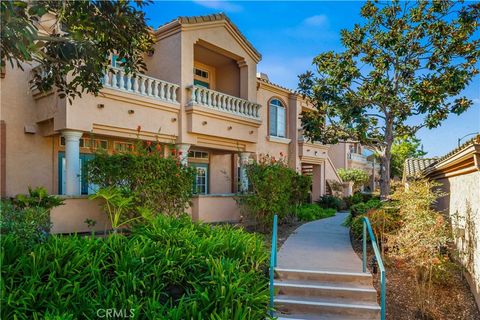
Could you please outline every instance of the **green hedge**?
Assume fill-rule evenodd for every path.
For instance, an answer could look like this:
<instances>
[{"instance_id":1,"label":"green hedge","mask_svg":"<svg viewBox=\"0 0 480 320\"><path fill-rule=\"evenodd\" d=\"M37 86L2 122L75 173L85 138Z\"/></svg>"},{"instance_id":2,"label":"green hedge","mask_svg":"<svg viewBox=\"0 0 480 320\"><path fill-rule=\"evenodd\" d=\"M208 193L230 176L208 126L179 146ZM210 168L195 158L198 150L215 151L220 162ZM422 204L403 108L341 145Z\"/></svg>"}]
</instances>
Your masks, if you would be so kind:
<instances>
[{"instance_id":1,"label":"green hedge","mask_svg":"<svg viewBox=\"0 0 480 320\"><path fill-rule=\"evenodd\" d=\"M134 310L134 319L261 319L265 317L269 298L267 271L268 254L260 237L232 227L214 227L204 224L193 223L187 216L177 219L160 216L149 224L135 228L130 236L116 234L103 238L73 236L69 237L51 236L44 244L39 244L28 250L11 235L1 237L1 284L2 296L1 319L98 319L97 310L110 308Z\"/></svg>"},{"instance_id":2,"label":"green hedge","mask_svg":"<svg viewBox=\"0 0 480 320\"><path fill-rule=\"evenodd\" d=\"M308 205L303 205L298 208L297 211L297 216L299 220L306 221L312 221L334 216L336 213L336 209L328 208L326 209L319 206L315 204L306 204Z\"/></svg>"},{"instance_id":3,"label":"green hedge","mask_svg":"<svg viewBox=\"0 0 480 320\"><path fill-rule=\"evenodd\" d=\"M376 209L380 208L382 206L382 202L381 201L376 199L373 199L366 202L362 202L351 206L350 208L352 217L355 217L359 215L363 215L367 213L369 210Z\"/></svg>"}]
</instances>

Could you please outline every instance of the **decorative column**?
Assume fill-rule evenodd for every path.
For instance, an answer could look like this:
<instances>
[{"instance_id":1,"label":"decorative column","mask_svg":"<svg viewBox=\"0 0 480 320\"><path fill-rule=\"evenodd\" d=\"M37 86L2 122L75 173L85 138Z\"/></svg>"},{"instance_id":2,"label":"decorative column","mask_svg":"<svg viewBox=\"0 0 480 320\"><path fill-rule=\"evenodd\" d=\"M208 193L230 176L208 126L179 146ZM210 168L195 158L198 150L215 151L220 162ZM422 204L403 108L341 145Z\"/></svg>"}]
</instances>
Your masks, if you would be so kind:
<instances>
[{"instance_id":1,"label":"decorative column","mask_svg":"<svg viewBox=\"0 0 480 320\"><path fill-rule=\"evenodd\" d=\"M176 144L175 146L177 150L180 161L180 162L183 166L187 166L188 164L188 154L190 146L190 144Z\"/></svg>"},{"instance_id":2,"label":"decorative column","mask_svg":"<svg viewBox=\"0 0 480 320\"><path fill-rule=\"evenodd\" d=\"M65 152L66 174L65 179L66 183L65 194L68 195L81 195L81 179L80 156L80 139L83 133L76 131L63 131L62 135L65 139Z\"/></svg>"},{"instance_id":3,"label":"decorative column","mask_svg":"<svg viewBox=\"0 0 480 320\"><path fill-rule=\"evenodd\" d=\"M241 193L244 193L248 191L248 179L246 166L248 165L250 154L249 152L241 152L240 155L240 184L239 189Z\"/></svg>"}]
</instances>

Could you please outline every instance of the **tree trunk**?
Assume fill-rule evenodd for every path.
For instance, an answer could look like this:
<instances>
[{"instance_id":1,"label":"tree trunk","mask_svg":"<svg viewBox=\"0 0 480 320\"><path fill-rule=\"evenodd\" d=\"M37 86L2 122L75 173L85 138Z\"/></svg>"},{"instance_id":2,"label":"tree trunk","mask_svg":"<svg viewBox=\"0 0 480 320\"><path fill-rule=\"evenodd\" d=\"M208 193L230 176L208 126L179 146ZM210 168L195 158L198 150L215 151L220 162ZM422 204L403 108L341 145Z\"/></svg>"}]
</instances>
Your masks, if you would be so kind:
<instances>
[{"instance_id":1,"label":"tree trunk","mask_svg":"<svg viewBox=\"0 0 480 320\"><path fill-rule=\"evenodd\" d=\"M380 156L381 169L380 178L380 196L381 200L387 200L391 190L390 187L391 165L391 150L393 142L393 119L387 115L386 119L385 128L385 147L384 151Z\"/></svg>"},{"instance_id":2,"label":"tree trunk","mask_svg":"<svg viewBox=\"0 0 480 320\"><path fill-rule=\"evenodd\" d=\"M385 201L390 193L390 161L391 163L390 155L388 158L385 154L380 157L381 166L380 179L380 198Z\"/></svg>"}]
</instances>

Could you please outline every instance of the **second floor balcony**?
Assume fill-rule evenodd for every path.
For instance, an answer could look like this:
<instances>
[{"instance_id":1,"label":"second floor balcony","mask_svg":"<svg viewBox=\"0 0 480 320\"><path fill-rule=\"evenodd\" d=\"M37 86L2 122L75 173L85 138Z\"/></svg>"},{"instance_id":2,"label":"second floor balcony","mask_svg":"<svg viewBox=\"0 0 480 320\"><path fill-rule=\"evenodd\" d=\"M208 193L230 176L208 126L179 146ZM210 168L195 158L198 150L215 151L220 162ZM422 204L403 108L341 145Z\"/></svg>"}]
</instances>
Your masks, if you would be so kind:
<instances>
[{"instance_id":1,"label":"second floor balcony","mask_svg":"<svg viewBox=\"0 0 480 320\"><path fill-rule=\"evenodd\" d=\"M367 162L367 157L365 155L351 152L349 153L348 154L348 159L355 162L358 162L366 164Z\"/></svg>"},{"instance_id":2,"label":"second floor balcony","mask_svg":"<svg viewBox=\"0 0 480 320\"><path fill-rule=\"evenodd\" d=\"M261 105L236 97L213 90L196 85L193 85L187 88L190 92L188 105L191 106L197 105L208 108L238 116L255 120L261 120L260 116L260 112Z\"/></svg>"}]
</instances>

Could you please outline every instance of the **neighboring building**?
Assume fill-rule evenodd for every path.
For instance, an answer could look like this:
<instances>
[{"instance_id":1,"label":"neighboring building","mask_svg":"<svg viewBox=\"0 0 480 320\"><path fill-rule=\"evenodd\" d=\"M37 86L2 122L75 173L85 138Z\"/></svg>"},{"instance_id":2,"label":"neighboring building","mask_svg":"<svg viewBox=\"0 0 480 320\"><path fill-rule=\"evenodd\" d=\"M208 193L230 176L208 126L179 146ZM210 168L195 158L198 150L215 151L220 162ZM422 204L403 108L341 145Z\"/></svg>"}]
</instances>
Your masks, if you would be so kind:
<instances>
[{"instance_id":1,"label":"neighboring building","mask_svg":"<svg viewBox=\"0 0 480 320\"><path fill-rule=\"evenodd\" d=\"M92 191L81 171L83 162L94 156L95 149L101 147L111 152L127 150L135 138L160 142L182 151L184 163L197 168L196 192L190 212L194 219L209 221L239 220L240 214L233 196L238 191L239 181L245 179L244 165L262 154L269 154L278 158L283 154L292 168L313 174L312 200L326 193L326 180L341 181L328 154L329 146L306 142L301 135L299 115L302 111L311 108L298 94L270 82L265 75L257 77L257 65L261 58L260 54L231 21L223 14L178 18L158 28L154 33L156 40L154 53L145 57L148 71L134 78L115 66L115 57L112 57L112 65L117 74L105 73L104 86L99 96L87 95L75 98L71 105L53 92L45 94L29 90L29 82L33 73L42 71L25 63L24 70L7 68L1 83L1 148L0 189L2 197L25 193L28 186L45 186L50 193L69 196L65 205L53 210L54 232L86 231L85 218L101 220L103 216L84 197ZM105 222L101 221L96 228L105 228Z\"/></svg>"},{"instance_id":2,"label":"neighboring building","mask_svg":"<svg viewBox=\"0 0 480 320\"><path fill-rule=\"evenodd\" d=\"M444 212L450 217L456 245L460 253L460 259L466 270L466 276L480 308L480 135L477 136L441 158L429 159L407 159L405 164L403 181L407 184L409 180L422 177L430 179L441 183L440 189L447 195L438 200L436 206L437 210Z\"/></svg>"},{"instance_id":3,"label":"neighboring building","mask_svg":"<svg viewBox=\"0 0 480 320\"><path fill-rule=\"evenodd\" d=\"M352 168L361 169L367 172L371 176L368 185L364 186L364 191L374 191L379 187L380 173L380 164L375 159L374 155L369 149L357 142L343 142L330 146L328 153L329 157L336 168Z\"/></svg>"}]
</instances>

